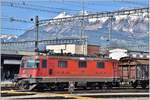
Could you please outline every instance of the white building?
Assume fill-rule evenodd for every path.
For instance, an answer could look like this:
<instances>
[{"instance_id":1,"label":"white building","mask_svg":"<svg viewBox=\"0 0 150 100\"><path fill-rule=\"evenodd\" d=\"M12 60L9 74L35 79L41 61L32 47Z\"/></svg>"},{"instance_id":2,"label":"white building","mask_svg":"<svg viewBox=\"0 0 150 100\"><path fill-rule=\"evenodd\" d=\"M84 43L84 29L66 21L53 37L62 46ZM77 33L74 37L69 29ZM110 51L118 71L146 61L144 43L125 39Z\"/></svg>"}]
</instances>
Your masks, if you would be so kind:
<instances>
[{"instance_id":1,"label":"white building","mask_svg":"<svg viewBox=\"0 0 150 100\"><path fill-rule=\"evenodd\" d=\"M122 49L117 48L117 49L110 50L109 53L109 57L113 59L119 60L120 58L128 56L127 51L128 50Z\"/></svg>"},{"instance_id":2,"label":"white building","mask_svg":"<svg viewBox=\"0 0 150 100\"><path fill-rule=\"evenodd\" d=\"M149 52L135 51L129 51L124 49L120 49L118 48L116 49L110 50L109 52L109 56L110 58L118 60L123 57L127 57L128 55L128 57L139 58L149 58Z\"/></svg>"},{"instance_id":3,"label":"white building","mask_svg":"<svg viewBox=\"0 0 150 100\"><path fill-rule=\"evenodd\" d=\"M56 53L61 53L61 50L63 50L63 53L67 53L78 54L82 54L87 55L87 45L71 44L62 44L60 45L50 45L46 46L47 51L48 50L52 50Z\"/></svg>"}]
</instances>

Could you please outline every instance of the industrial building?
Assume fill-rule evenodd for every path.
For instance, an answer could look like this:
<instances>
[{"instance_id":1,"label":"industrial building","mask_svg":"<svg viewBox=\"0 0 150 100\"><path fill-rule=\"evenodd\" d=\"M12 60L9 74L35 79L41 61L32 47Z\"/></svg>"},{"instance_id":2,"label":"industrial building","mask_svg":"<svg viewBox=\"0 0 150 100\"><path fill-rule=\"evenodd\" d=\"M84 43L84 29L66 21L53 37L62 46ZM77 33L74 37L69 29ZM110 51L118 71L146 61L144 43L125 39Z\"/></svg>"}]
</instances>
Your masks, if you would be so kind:
<instances>
[{"instance_id":1,"label":"industrial building","mask_svg":"<svg viewBox=\"0 0 150 100\"><path fill-rule=\"evenodd\" d=\"M96 45L92 45L90 44L86 45L78 44L62 44L60 45L47 45L46 48L47 50L51 50L55 53L63 53L61 52L65 53L78 54L86 55L90 55L93 56L99 54L100 52L100 46Z\"/></svg>"}]
</instances>

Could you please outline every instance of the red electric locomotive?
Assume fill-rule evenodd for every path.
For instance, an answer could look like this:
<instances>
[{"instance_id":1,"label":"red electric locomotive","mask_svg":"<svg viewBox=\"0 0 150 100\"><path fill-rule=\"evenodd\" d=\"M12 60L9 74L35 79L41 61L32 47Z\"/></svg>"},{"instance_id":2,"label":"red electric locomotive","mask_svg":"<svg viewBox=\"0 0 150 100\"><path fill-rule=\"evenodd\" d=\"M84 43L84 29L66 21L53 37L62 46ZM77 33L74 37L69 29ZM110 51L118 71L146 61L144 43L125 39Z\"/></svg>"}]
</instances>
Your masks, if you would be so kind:
<instances>
[{"instance_id":1,"label":"red electric locomotive","mask_svg":"<svg viewBox=\"0 0 150 100\"><path fill-rule=\"evenodd\" d=\"M68 88L72 86L75 88L101 88L105 86L105 87L110 88L113 86L119 86L120 79L118 69L118 61L113 59L105 58L92 57L84 56L80 56L68 55L70 56L62 55L40 55L38 56L26 56L22 58L22 60L18 77L17 82L18 86L22 89L32 90L36 88L40 88L45 89L43 88L57 89L61 89Z\"/></svg>"}]
</instances>

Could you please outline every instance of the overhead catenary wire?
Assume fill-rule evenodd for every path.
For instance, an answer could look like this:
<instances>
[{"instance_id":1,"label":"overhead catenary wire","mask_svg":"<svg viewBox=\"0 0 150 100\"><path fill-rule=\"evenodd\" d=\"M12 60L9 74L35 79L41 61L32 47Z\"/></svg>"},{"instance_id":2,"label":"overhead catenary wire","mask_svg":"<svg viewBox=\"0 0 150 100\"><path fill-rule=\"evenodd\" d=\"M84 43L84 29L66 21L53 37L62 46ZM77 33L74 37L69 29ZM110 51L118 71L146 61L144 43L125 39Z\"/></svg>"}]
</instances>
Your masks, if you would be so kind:
<instances>
[{"instance_id":1,"label":"overhead catenary wire","mask_svg":"<svg viewBox=\"0 0 150 100\"><path fill-rule=\"evenodd\" d=\"M26 0L28 1L17 1L19 2L13 1L15 2L7 1L4 0L0 3L2 3L2 7L4 3L6 3L12 6L21 8L26 9L34 10L39 11L53 13L59 13L64 10L71 12L76 11L80 11L77 9L63 8L55 7L51 7L39 5L31 4L33 3L27 3L30 1ZM145 5L147 4L136 1L120 0L109 0L110 3L110 1L112 2L121 3L119 2L123 3L132 4L138 5L142 5L147 6ZM75 4L79 4L77 5L81 6L79 1L66 0L54 1L53 2L48 0L45 2L59 3L63 3L63 5L66 3L70 3L71 5ZM86 0L85 2L85 6L86 4L89 5L95 5L102 6L104 5L99 5L99 4L104 1L106 0L101 1L103 0L94 0L96 1L90 0ZM7 5L5 4L5 6L9 6ZM58 10L60 11L55 11Z\"/></svg>"},{"instance_id":2,"label":"overhead catenary wire","mask_svg":"<svg viewBox=\"0 0 150 100\"><path fill-rule=\"evenodd\" d=\"M0 30L12 30L16 31L16 30L20 31L24 31L28 29L15 28L2 27L1 29L0 27Z\"/></svg>"},{"instance_id":3,"label":"overhead catenary wire","mask_svg":"<svg viewBox=\"0 0 150 100\"><path fill-rule=\"evenodd\" d=\"M18 2L20 3L14 2L8 2L4 1L0 3L3 3L0 5L5 6L14 7L18 8L27 9L38 11L44 12L55 13L59 13L63 10L65 10L69 12L80 11L76 9L62 8L54 7L50 7L39 5L32 4L24 2L25 3L22 3Z\"/></svg>"},{"instance_id":4,"label":"overhead catenary wire","mask_svg":"<svg viewBox=\"0 0 150 100\"><path fill-rule=\"evenodd\" d=\"M29 20L22 19L18 18L10 17L0 17L0 20L3 21L16 22L26 23L30 23L33 24L34 23L31 19Z\"/></svg>"},{"instance_id":5,"label":"overhead catenary wire","mask_svg":"<svg viewBox=\"0 0 150 100\"><path fill-rule=\"evenodd\" d=\"M89 12L91 9L93 13L94 10L97 10L97 8L95 9L94 7L94 9L91 7L100 6L106 6L101 3L105 2L110 2L118 4L118 3L122 4L120 3L125 4L132 4L133 8L135 8L134 5L137 6L142 6L140 7L148 6L148 3L145 2L145 3L139 1L127 0L86 0L85 3L86 6L87 4L87 8L90 8ZM74 4L79 4L79 1L65 0L64 1L66 2L64 3L69 3L73 5ZM89 6L90 5L92 6Z\"/></svg>"},{"instance_id":6,"label":"overhead catenary wire","mask_svg":"<svg viewBox=\"0 0 150 100\"><path fill-rule=\"evenodd\" d=\"M119 2L123 3L136 5L143 6L148 6L148 3L145 3L141 2L134 0L136 1L130 0L113 0L113 2L116 2L121 3Z\"/></svg>"},{"instance_id":7,"label":"overhead catenary wire","mask_svg":"<svg viewBox=\"0 0 150 100\"><path fill-rule=\"evenodd\" d=\"M12 2L6 3L7 2L2 2L1 6L5 6L18 8L31 10L36 11L44 12L55 13L61 13L57 11L53 11L46 9L37 8L28 6L20 5L17 4Z\"/></svg>"},{"instance_id":8,"label":"overhead catenary wire","mask_svg":"<svg viewBox=\"0 0 150 100\"><path fill-rule=\"evenodd\" d=\"M67 22L68 22L76 20L80 20L92 18L96 18L109 17L113 16L126 15L132 15L138 13L145 13L145 12L149 13L149 8L148 7L144 7L144 8L131 9L127 10L123 10L108 12L101 12L93 13L85 15L84 14L84 18L83 15L74 16L70 17L61 18L53 19L48 19L40 20L41 25L42 24L46 22L52 23Z\"/></svg>"}]
</instances>

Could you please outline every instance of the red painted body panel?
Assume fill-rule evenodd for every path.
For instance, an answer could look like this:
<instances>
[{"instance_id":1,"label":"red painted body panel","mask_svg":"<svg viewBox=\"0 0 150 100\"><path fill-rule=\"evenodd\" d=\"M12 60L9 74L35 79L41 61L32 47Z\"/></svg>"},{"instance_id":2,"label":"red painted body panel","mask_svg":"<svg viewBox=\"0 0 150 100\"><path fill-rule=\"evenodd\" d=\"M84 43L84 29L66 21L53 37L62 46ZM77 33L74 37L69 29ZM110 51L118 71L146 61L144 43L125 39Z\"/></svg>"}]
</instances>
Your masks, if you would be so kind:
<instances>
[{"instance_id":1,"label":"red painted body panel","mask_svg":"<svg viewBox=\"0 0 150 100\"><path fill-rule=\"evenodd\" d=\"M19 76L24 77L22 78L35 77L37 76L37 69L35 68L21 68L19 72Z\"/></svg>"},{"instance_id":2,"label":"red painted body panel","mask_svg":"<svg viewBox=\"0 0 150 100\"><path fill-rule=\"evenodd\" d=\"M119 77L118 68L118 61L110 59L99 59L101 60L90 59L84 60L88 63L87 64L86 68L79 68L79 67L78 63L80 58L79 57L75 59L72 57L60 57L62 58L57 57L45 56L41 56L39 57L40 63L38 68L20 68L19 76L23 77L27 76L38 77L70 77L70 76L73 77L88 77L111 78L117 78ZM63 60L67 61L68 64L67 68L62 68L58 67L58 62L59 60ZM97 64L98 60L100 62L104 62L105 67L103 68L97 68ZM42 68L42 59L46 59L47 61L47 66L46 68ZM28 74L24 74L24 72L28 72ZM51 73L49 72L51 69Z\"/></svg>"}]
</instances>

